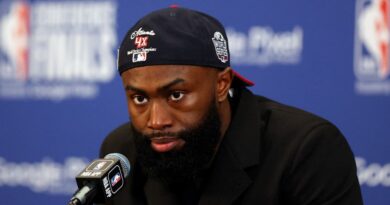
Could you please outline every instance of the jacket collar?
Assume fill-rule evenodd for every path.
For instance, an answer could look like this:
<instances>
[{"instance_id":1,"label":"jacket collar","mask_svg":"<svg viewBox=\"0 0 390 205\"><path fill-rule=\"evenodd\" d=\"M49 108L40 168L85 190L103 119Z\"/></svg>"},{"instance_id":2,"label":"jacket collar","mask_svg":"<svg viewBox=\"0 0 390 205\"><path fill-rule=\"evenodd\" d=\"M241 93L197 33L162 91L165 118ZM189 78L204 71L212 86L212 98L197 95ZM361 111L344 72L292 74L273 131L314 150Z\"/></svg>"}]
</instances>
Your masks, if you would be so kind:
<instances>
[{"instance_id":1,"label":"jacket collar","mask_svg":"<svg viewBox=\"0 0 390 205\"><path fill-rule=\"evenodd\" d=\"M223 205L232 204L247 188L253 182L244 169L259 164L261 124L259 107L256 101L256 97L247 89L243 89L233 118L221 144L210 171L210 175L205 180L204 188L202 192L199 204L203 205L210 204L216 204ZM153 205L155 201L158 204L177 204L175 197L172 193L167 192L163 185L149 178L144 187L145 194L148 201Z\"/></svg>"},{"instance_id":2,"label":"jacket collar","mask_svg":"<svg viewBox=\"0 0 390 205\"><path fill-rule=\"evenodd\" d=\"M260 108L256 98L248 89L243 89L241 95L240 100L227 132L223 144L229 148L233 155L237 158L237 162L240 164L241 168L246 168L255 165L259 162L259 157L260 140L261 130L263 126L261 118Z\"/></svg>"},{"instance_id":3,"label":"jacket collar","mask_svg":"<svg viewBox=\"0 0 390 205\"><path fill-rule=\"evenodd\" d=\"M248 187L252 183L252 179L248 175L244 169L259 164L261 124L259 107L255 96L248 90L244 89L241 94L240 100L228 130L226 134L213 164L212 170L199 204L232 204Z\"/></svg>"}]
</instances>

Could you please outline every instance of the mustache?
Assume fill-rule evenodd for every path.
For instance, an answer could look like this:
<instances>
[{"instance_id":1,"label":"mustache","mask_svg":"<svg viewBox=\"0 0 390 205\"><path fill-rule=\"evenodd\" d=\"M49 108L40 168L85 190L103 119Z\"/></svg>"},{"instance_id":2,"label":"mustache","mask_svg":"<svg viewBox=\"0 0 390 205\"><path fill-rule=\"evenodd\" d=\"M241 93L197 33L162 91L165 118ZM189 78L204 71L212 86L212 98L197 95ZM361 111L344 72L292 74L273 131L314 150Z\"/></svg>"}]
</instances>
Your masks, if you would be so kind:
<instances>
[{"instance_id":1,"label":"mustache","mask_svg":"<svg viewBox=\"0 0 390 205\"><path fill-rule=\"evenodd\" d=\"M162 137L174 137L181 138L179 134L183 132L155 132L153 133L147 134L143 134L144 137L148 139L150 139Z\"/></svg>"}]
</instances>

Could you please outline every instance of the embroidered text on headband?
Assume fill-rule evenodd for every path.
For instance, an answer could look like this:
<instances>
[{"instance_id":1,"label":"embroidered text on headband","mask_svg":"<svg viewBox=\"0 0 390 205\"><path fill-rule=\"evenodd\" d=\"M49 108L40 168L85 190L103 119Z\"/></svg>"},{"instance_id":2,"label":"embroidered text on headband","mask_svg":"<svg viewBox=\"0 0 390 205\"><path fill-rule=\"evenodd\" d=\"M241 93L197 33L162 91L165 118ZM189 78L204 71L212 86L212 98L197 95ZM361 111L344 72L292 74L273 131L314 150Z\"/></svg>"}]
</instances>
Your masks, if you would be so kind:
<instances>
[{"instance_id":1,"label":"embroidered text on headband","mask_svg":"<svg viewBox=\"0 0 390 205\"><path fill-rule=\"evenodd\" d=\"M127 33L122 42L118 51L118 70L120 74L132 68L150 65L193 65L211 67L219 69L224 69L230 66L230 59L228 43L225 29L219 21L209 15L196 11L188 9L174 7L176 8L168 8L155 11L147 15L138 21ZM252 86L253 83L235 72L234 82L244 86Z\"/></svg>"}]
</instances>

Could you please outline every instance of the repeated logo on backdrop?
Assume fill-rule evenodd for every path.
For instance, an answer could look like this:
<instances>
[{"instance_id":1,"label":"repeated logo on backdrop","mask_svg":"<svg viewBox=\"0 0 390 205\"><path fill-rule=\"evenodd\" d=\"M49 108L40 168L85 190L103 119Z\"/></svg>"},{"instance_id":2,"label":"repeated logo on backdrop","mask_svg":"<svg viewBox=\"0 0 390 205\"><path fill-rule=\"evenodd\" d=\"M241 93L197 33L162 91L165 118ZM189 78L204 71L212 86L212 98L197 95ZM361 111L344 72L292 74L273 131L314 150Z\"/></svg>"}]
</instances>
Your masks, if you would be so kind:
<instances>
[{"instance_id":1,"label":"repeated logo on backdrop","mask_svg":"<svg viewBox=\"0 0 390 205\"><path fill-rule=\"evenodd\" d=\"M8 70L8 74L12 73L17 80L23 81L26 79L28 70L28 52L27 41L29 33L29 28L30 6L23 2L16 2L10 6L8 15L3 16L0 20L0 50L3 52L0 52L0 65L1 76L4 76Z\"/></svg>"},{"instance_id":2,"label":"repeated logo on backdrop","mask_svg":"<svg viewBox=\"0 0 390 205\"><path fill-rule=\"evenodd\" d=\"M356 3L356 20L354 70L356 76L355 89L358 94L390 94L390 66L389 62L390 56L390 12L390 0L358 0Z\"/></svg>"},{"instance_id":3,"label":"repeated logo on backdrop","mask_svg":"<svg viewBox=\"0 0 390 205\"><path fill-rule=\"evenodd\" d=\"M274 31L274 28L263 26L252 26L247 33L235 30L235 28L229 27L226 30L229 41L229 44L232 63L237 64L259 66L266 66L276 64L294 65L300 63L303 49L303 29L299 26L294 26L292 30L282 31Z\"/></svg>"},{"instance_id":4,"label":"repeated logo on backdrop","mask_svg":"<svg viewBox=\"0 0 390 205\"><path fill-rule=\"evenodd\" d=\"M372 163L367 162L366 158L360 157L356 157L355 159L357 168L357 172L360 184L362 185L366 185L370 187L378 187L376 186L390 187L390 163L388 163L383 165L379 163L376 162Z\"/></svg>"},{"instance_id":5,"label":"repeated logo on backdrop","mask_svg":"<svg viewBox=\"0 0 390 205\"><path fill-rule=\"evenodd\" d=\"M52 2L42 1L29 4L23 1L7 1L1 3L0 24L0 98L9 99L41 99L60 100L68 98L93 98L99 93L99 84L111 81L115 75L115 57L113 52L117 43L116 27L116 4L112 1L58 1Z\"/></svg>"},{"instance_id":6,"label":"repeated logo on backdrop","mask_svg":"<svg viewBox=\"0 0 390 205\"><path fill-rule=\"evenodd\" d=\"M56 162L48 158L43 160L40 162L20 162L18 163L6 161L6 159L0 157L0 187L24 187L28 188L34 192L38 193L61 194L73 194L77 187L75 181L75 176L86 166L88 162L86 159L78 157L68 157L64 163Z\"/></svg>"}]
</instances>

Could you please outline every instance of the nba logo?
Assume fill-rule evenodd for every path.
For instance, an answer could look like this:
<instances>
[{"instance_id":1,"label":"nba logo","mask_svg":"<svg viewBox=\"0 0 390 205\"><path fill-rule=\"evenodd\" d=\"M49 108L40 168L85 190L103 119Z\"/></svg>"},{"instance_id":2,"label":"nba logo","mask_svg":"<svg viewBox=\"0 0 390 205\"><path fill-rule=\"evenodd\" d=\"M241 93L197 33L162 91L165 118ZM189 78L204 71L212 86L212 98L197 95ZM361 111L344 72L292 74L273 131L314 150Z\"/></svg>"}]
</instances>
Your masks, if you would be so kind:
<instances>
[{"instance_id":1,"label":"nba logo","mask_svg":"<svg viewBox=\"0 0 390 205\"><path fill-rule=\"evenodd\" d=\"M23 81L27 80L28 74L28 44L29 32L30 10L30 6L26 3L22 1L17 1L13 2L9 6L9 8L4 15L1 15L0 22L0 61L1 66L0 69L0 78L9 76L7 77L15 76L14 79L18 80ZM9 69L5 69L3 65L8 65ZM1 76L7 73L8 73L7 75Z\"/></svg>"},{"instance_id":2,"label":"nba logo","mask_svg":"<svg viewBox=\"0 0 390 205\"><path fill-rule=\"evenodd\" d=\"M107 162L103 161L104 162L100 162L92 169L98 171L102 169Z\"/></svg>"},{"instance_id":3,"label":"nba logo","mask_svg":"<svg viewBox=\"0 0 390 205\"><path fill-rule=\"evenodd\" d=\"M390 35L389 12L390 0L358 0L356 4L356 22L355 45L355 74L359 80L368 81L380 81L386 79L390 73L389 61Z\"/></svg>"},{"instance_id":4,"label":"nba logo","mask_svg":"<svg viewBox=\"0 0 390 205\"><path fill-rule=\"evenodd\" d=\"M355 90L358 94L369 95L390 95L390 12L390 0L357 0L356 5L355 45L354 52L354 72L356 77L355 84Z\"/></svg>"},{"instance_id":5,"label":"nba logo","mask_svg":"<svg viewBox=\"0 0 390 205\"><path fill-rule=\"evenodd\" d=\"M112 177L110 181L111 181L111 187L114 187L117 183L121 181L121 176L119 172L117 173Z\"/></svg>"}]
</instances>

